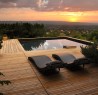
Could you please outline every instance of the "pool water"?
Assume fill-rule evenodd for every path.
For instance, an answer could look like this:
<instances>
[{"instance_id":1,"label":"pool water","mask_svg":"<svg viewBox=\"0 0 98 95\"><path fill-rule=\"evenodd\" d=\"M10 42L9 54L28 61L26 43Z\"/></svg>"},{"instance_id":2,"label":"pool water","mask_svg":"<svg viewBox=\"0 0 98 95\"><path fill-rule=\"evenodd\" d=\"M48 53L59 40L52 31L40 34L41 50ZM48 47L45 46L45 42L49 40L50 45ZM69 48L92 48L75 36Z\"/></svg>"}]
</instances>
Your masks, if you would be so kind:
<instances>
[{"instance_id":1,"label":"pool water","mask_svg":"<svg viewBox=\"0 0 98 95\"><path fill-rule=\"evenodd\" d=\"M50 39L46 40L40 39L42 40L38 39L34 40L36 39L32 40L26 41L20 41L20 42L25 50L27 51L36 50L43 50L54 49L63 48L65 46L75 46L79 47L83 45L83 46L85 45L77 42L76 42L65 39Z\"/></svg>"}]
</instances>

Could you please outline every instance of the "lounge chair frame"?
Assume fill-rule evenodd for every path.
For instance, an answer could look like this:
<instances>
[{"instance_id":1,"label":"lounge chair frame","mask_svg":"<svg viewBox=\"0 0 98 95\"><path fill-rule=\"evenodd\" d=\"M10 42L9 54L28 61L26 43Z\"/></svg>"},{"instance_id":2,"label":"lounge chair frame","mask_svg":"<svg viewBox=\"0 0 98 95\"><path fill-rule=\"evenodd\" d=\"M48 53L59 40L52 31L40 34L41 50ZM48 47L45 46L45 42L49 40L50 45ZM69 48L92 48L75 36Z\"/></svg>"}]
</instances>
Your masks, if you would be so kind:
<instances>
[{"instance_id":1,"label":"lounge chair frame","mask_svg":"<svg viewBox=\"0 0 98 95\"><path fill-rule=\"evenodd\" d=\"M43 73L51 71L51 72L54 71L58 71L59 72L61 67L62 69L64 67L61 61L55 60L57 61L52 61L49 57L45 55L40 55L42 56L34 56L28 57L28 61L29 59L31 63L35 65L38 70Z\"/></svg>"}]
</instances>

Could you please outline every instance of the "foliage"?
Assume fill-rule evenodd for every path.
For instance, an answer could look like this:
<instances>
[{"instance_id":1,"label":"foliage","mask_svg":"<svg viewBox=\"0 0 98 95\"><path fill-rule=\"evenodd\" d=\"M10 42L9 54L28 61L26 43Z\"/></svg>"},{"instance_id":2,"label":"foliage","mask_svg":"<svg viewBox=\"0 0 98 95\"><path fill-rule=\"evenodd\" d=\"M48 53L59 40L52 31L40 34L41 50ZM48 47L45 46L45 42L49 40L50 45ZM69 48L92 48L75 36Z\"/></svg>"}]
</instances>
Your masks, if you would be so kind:
<instances>
[{"instance_id":1,"label":"foliage","mask_svg":"<svg viewBox=\"0 0 98 95\"><path fill-rule=\"evenodd\" d=\"M3 85L5 84L8 85L12 83L8 80L0 80L0 84ZM0 71L0 75L5 76L1 73ZM4 94L0 92L0 95L2 95Z\"/></svg>"},{"instance_id":2,"label":"foliage","mask_svg":"<svg viewBox=\"0 0 98 95\"><path fill-rule=\"evenodd\" d=\"M17 38L25 38L36 37L40 37L38 36L43 37L45 34L45 29L43 24L37 24L37 23L33 25L34 24L26 23L16 23L12 24L0 24L0 35L2 35L6 34L10 39Z\"/></svg>"},{"instance_id":3,"label":"foliage","mask_svg":"<svg viewBox=\"0 0 98 95\"><path fill-rule=\"evenodd\" d=\"M34 24L28 23L24 23L18 22L20 23L14 23L10 24L12 23L9 24L5 23L1 23L0 26L0 35L2 35L6 34L8 37L9 38L11 39L16 38L25 38L40 37L45 37L43 36L50 37L56 37L65 35L68 36L80 39L94 41L98 41L98 30L92 29L94 30L89 30L87 27L87 29L83 27L82 29L79 27L74 28L75 26L71 29L70 28L63 30L63 34L60 33L62 33L61 29L63 28L59 29L58 26L54 26L57 28L47 28L45 24L45 26L42 24L36 24L38 23Z\"/></svg>"},{"instance_id":4,"label":"foliage","mask_svg":"<svg viewBox=\"0 0 98 95\"><path fill-rule=\"evenodd\" d=\"M96 42L94 41L98 41L98 30L86 31L88 30L79 31L74 30L70 31L66 31L65 34L67 36L69 36L75 38L86 40Z\"/></svg>"},{"instance_id":5,"label":"foliage","mask_svg":"<svg viewBox=\"0 0 98 95\"><path fill-rule=\"evenodd\" d=\"M0 40L0 50L2 47L2 42Z\"/></svg>"},{"instance_id":6,"label":"foliage","mask_svg":"<svg viewBox=\"0 0 98 95\"><path fill-rule=\"evenodd\" d=\"M92 59L90 60L94 63L98 63L98 47L97 49L98 45L97 43L93 43L92 45L86 46L85 47L81 46L81 51L83 55L90 59Z\"/></svg>"},{"instance_id":7,"label":"foliage","mask_svg":"<svg viewBox=\"0 0 98 95\"><path fill-rule=\"evenodd\" d=\"M2 38L0 36L0 50L2 47Z\"/></svg>"},{"instance_id":8,"label":"foliage","mask_svg":"<svg viewBox=\"0 0 98 95\"><path fill-rule=\"evenodd\" d=\"M9 80L0 80L0 84L2 85L6 84L7 85L11 83Z\"/></svg>"},{"instance_id":9,"label":"foliage","mask_svg":"<svg viewBox=\"0 0 98 95\"><path fill-rule=\"evenodd\" d=\"M56 30L52 30L48 32L47 32L45 36L48 37L56 37L60 36L60 31Z\"/></svg>"},{"instance_id":10,"label":"foliage","mask_svg":"<svg viewBox=\"0 0 98 95\"><path fill-rule=\"evenodd\" d=\"M98 41L98 30L97 30L95 31L94 31L90 33L89 32L88 39L89 40L94 41Z\"/></svg>"}]
</instances>

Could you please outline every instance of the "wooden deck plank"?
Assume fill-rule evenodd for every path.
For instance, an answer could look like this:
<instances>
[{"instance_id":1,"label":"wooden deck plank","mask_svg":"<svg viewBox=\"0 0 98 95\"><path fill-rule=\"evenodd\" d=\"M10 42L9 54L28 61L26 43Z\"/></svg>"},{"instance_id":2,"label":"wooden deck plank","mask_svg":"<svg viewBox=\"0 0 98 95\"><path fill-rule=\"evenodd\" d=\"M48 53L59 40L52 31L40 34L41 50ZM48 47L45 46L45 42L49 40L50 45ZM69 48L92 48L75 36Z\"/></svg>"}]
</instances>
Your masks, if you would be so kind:
<instances>
[{"instance_id":1,"label":"wooden deck plank","mask_svg":"<svg viewBox=\"0 0 98 95\"><path fill-rule=\"evenodd\" d=\"M2 49L2 56L0 56L0 72L1 72L6 76L0 76L0 80L10 80L11 82L11 84L9 85L0 86L0 92L2 92L7 95L31 95L35 94L38 95L47 95L46 91L45 91L40 82L36 76L24 54L18 47L19 47L16 43L16 38L15 40L11 40L7 41L4 42L4 47Z\"/></svg>"},{"instance_id":2,"label":"wooden deck plank","mask_svg":"<svg viewBox=\"0 0 98 95\"><path fill-rule=\"evenodd\" d=\"M17 39L11 39L13 40L4 41L3 45L5 46L1 49L0 62L0 70L5 76L6 77L0 76L0 79L6 79L11 81L12 83L9 85L0 86L0 92L4 92L4 94L9 95L98 95L98 67L91 64L87 65L84 70L82 69L78 71L71 71L66 68L61 69L60 73L58 74L53 75L49 76L45 76L43 75L27 60L28 56L46 55L50 57L53 61L52 54L55 53L69 53L73 54L77 57L79 57L83 56L81 53L79 48L71 49L64 49L50 50L28 51L24 51L24 50Z\"/></svg>"},{"instance_id":3,"label":"wooden deck plank","mask_svg":"<svg viewBox=\"0 0 98 95\"><path fill-rule=\"evenodd\" d=\"M35 93L37 95L47 95L39 81L36 76L29 64L28 61L22 53L20 56L15 56L15 57L13 56L12 58L12 55L10 59L9 56L7 60L2 60L2 62L0 62L0 70L5 76L4 78L3 75L1 79L6 79L11 81L12 83L10 85L6 86L7 85L3 86L0 86L0 90L6 94L9 95L29 95L33 93L33 94ZM21 61L16 61L19 60ZM6 56L5 58L7 58ZM24 94L25 93L27 94ZM41 94L38 94L39 93Z\"/></svg>"},{"instance_id":4,"label":"wooden deck plank","mask_svg":"<svg viewBox=\"0 0 98 95\"><path fill-rule=\"evenodd\" d=\"M23 50L19 45L20 43L16 40L18 39L13 39L11 40L3 41L3 48L1 49L2 53L7 53L5 54L10 53L18 53L23 51Z\"/></svg>"},{"instance_id":5,"label":"wooden deck plank","mask_svg":"<svg viewBox=\"0 0 98 95\"><path fill-rule=\"evenodd\" d=\"M96 73L98 70L98 68L97 66L95 69L91 66L91 68L95 71L96 68L97 68L97 70L96 72L94 72L92 72L92 74L89 72L89 66L87 66L86 65L85 70L81 70L76 72L72 71L69 70L65 68L66 69L61 69L61 70L60 74L56 75L57 76L53 75L49 77L46 76L46 77L42 75L38 72L34 66L33 67L33 68L35 71L37 75L42 83L42 84L48 92L51 95L77 95L81 94L85 95L89 95L89 90L90 91L94 90L92 89L94 88L98 89L97 88L98 86L98 82L97 84L98 79L96 79L98 77L96 77L98 74L96 75ZM45 55L46 55L53 59L51 55L54 53L58 54L59 53L70 53L77 57L79 57L84 56L81 53L79 48L75 49L62 49L54 50L34 51L29 51L25 52L25 53L27 57L30 56ZM94 79L92 79L92 75L96 78ZM95 93L94 95L98 95L96 93L97 93L97 89ZM93 95L94 92L90 92L93 93L90 95ZM88 94L84 94L87 93L88 93Z\"/></svg>"},{"instance_id":6,"label":"wooden deck plank","mask_svg":"<svg viewBox=\"0 0 98 95\"><path fill-rule=\"evenodd\" d=\"M17 38L15 41L19 50L20 51L24 51L23 47L22 46L18 40Z\"/></svg>"}]
</instances>

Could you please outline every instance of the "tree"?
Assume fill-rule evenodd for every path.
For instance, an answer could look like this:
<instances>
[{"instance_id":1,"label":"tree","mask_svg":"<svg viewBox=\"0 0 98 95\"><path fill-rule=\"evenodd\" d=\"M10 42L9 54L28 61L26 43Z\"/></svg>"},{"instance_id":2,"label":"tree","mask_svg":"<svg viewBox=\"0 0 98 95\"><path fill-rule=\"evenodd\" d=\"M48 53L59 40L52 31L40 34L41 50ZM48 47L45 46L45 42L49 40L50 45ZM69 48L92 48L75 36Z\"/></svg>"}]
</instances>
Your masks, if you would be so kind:
<instances>
[{"instance_id":1,"label":"tree","mask_svg":"<svg viewBox=\"0 0 98 95\"><path fill-rule=\"evenodd\" d=\"M32 37L43 37L44 36L46 32L43 24L37 24L37 23L33 25L33 28L31 32L32 32L31 35L32 33Z\"/></svg>"},{"instance_id":2,"label":"tree","mask_svg":"<svg viewBox=\"0 0 98 95\"><path fill-rule=\"evenodd\" d=\"M26 38L39 37L43 37L44 36L46 31L45 32L45 28L43 24L39 24L35 23L37 24L25 23L15 23L11 24L0 24L0 35L6 34L8 37L9 38L13 39L14 38Z\"/></svg>"},{"instance_id":3,"label":"tree","mask_svg":"<svg viewBox=\"0 0 98 95\"><path fill-rule=\"evenodd\" d=\"M94 41L98 41L98 30L91 32L88 36L88 40Z\"/></svg>"},{"instance_id":4,"label":"tree","mask_svg":"<svg viewBox=\"0 0 98 95\"><path fill-rule=\"evenodd\" d=\"M60 31L56 30L49 30L51 31L47 32L45 36L50 37L56 37L60 36Z\"/></svg>"}]
</instances>

